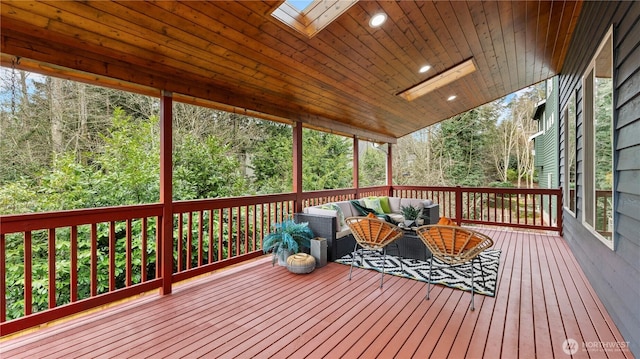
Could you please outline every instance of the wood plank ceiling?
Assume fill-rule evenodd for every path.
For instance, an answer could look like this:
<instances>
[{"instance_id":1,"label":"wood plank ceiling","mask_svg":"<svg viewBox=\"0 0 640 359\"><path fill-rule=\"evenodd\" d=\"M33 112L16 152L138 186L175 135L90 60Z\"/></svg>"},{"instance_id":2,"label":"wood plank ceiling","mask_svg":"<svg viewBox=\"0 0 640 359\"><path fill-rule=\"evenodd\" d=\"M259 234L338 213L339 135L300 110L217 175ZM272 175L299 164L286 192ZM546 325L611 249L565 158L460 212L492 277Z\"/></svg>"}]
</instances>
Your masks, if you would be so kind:
<instances>
[{"instance_id":1,"label":"wood plank ceiling","mask_svg":"<svg viewBox=\"0 0 640 359\"><path fill-rule=\"evenodd\" d=\"M0 5L2 64L8 66L18 56L18 68L155 95L162 89L173 92L177 99L272 118L303 122L307 126L379 141L395 142L395 139L553 76L560 72L582 5L581 1L437 1L359 1L311 39L296 32L270 15L281 1L137 1L117 2L95 1L19 1L3 0ZM478 71L412 101L405 100L397 94L469 59L473 59ZM389 16L380 28L369 27L369 17L381 11ZM425 64L432 68L424 74L417 71ZM446 101L450 95L458 96L454 101Z\"/></svg>"}]
</instances>

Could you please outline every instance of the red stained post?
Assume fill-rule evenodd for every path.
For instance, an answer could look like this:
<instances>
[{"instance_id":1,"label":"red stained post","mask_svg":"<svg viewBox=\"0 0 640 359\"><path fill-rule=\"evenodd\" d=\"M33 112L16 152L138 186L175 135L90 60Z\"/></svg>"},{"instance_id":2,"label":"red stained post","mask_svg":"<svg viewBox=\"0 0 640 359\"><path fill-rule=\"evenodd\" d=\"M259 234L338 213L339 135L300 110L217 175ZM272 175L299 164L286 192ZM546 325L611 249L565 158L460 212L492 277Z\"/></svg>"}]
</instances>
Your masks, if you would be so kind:
<instances>
[{"instance_id":1,"label":"red stained post","mask_svg":"<svg viewBox=\"0 0 640 359\"><path fill-rule=\"evenodd\" d=\"M170 294L172 290L173 245L173 231L172 224L173 220L172 199L172 96L171 92L163 91L160 100L160 201L163 206L163 213L161 221L161 245L162 261L161 259L162 294Z\"/></svg>"},{"instance_id":2,"label":"red stained post","mask_svg":"<svg viewBox=\"0 0 640 359\"><path fill-rule=\"evenodd\" d=\"M296 195L294 212L297 213L302 212L302 204L303 180L302 176L303 156L303 137L302 124L299 122L295 122L292 127L293 133L293 191Z\"/></svg>"},{"instance_id":3,"label":"red stained post","mask_svg":"<svg viewBox=\"0 0 640 359\"><path fill-rule=\"evenodd\" d=\"M388 142L387 147L388 148L387 155L386 176L386 181L388 188L389 186L389 191L388 195L393 196L392 190L393 182L393 165L392 144Z\"/></svg>"},{"instance_id":4,"label":"red stained post","mask_svg":"<svg viewBox=\"0 0 640 359\"><path fill-rule=\"evenodd\" d=\"M357 193L359 189L359 139L355 136L353 136L353 176L353 188L355 188ZM356 198L359 197L356 193Z\"/></svg>"},{"instance_id":5,"label":"red stained post","mask_svg":"<svg viewBox=\"0 0 640 359\"><path fill-rule=\"evenodd\" d=\"M6 243L4 234L0 234L0 322L6 322L6 277L6 251L5 247Z\"/></svg>"},{"instance_id":6,"label":"red stained post","mask_svg":"<svg viewBox=\"0 0 640 359\"><path fill-rule=\"evenodd\" d=\"M24 234L24 275L25 285L24 294L24 311L25 315L30 315L32 312L32 293L33 289L32 284L32 235L31 231L26 231ZM2 300L6 299L3 295ZM3 273L7 273L3 269Z\"/></svg>"},{"instance_id":7,"label":"red stained post","mask_svg":"<svg viewBox=\"0 0 640 359\"><path fill-rule=\"evenodd\" d=\"M141 219L141 236L142 234L141 243L141 280L140 278L141 283L147 281L146 265L147 267L147 259L148 233L147 235L148 228L147 224L149 218L145 217Z\"/></svg>"},{"instance_id":8,"label":"red stained post","mask_svg":"<svg viewBox=\"0 0 640 359\"><path fill-rule=\"evenodd\" d=\"M116 283L115 279L116 273L116 259L115 261L116 255L116 233L115 229L116 223L115 221L111 221L109 225L109 291L114 291L116 288Z\"/></svg>"},{"instance_id":9,"label":"red stained post","mask_svg":"<svg viewBox=\"0 0 640 359\"><path fill-rule=\"evenodd\" d=\"M556 195L557 201L557 208L556 206L557 214L557 225L558 231L560 236L563 236L563 205L564 207L563 198L563 191L562 187L559 187Z\"/></svg>"},{"instance_id":10,"label":"red stained post","mask_svg":"<svg viewBox=\"0 0 640 359\"><path fill-rule=\"evenodd\" d=\"M132 285L132 256L133 252L132 245L132 220L127 218L126 225L126 251L125 255L126 261L126 267L125 269L126 279L125 279L127 287Z\"/></svg>"},{"instance_id":11,"label":"red stained post","mask_svg":"<svg viewBox=\"0 0 640 359\"><path fill-rule=\"evenodd\" d=\"M48 294L48 308L55 308L56 304L56 265L55 267L56 259L55 232L55 228L50 228L48 231L48 265L49 269Z\"/></svg>"},{"instance_id":12,"label":"red stained post","mask_svg":"<svg viewBox=\"0 0 640 359\"><path fill-rule=\"evenodd\" d=\"M78 287L78 270L77 266L78 252L77 254L78 248L77 239L78 235L77 226L71 226L71 241L70 276L70 301L73 302L77 301Z\"/></svg>"},{"instance_id":13,"label":"red stained post","mask_svg":"<svg viewBox=\"0 0 640 359\"><path fill-rule=\"evenodd\" d=\"M97 224L92 222L91 227L91 265L90 263L91 269L90 271L91 275L91 285L90 289L92 297L97 295Z\"/></svg>"},{"instance_id":14,"label":"red stained post","mask_svg":"<svg viewBox=\"0 0 640 359\"><path fill-rule=\"evenodd\" d=\"M463 206L462 201L462 188L458 185L455 189L455 203L456 221L458 226L462 225Z\"/></svg>"}]
</instances>

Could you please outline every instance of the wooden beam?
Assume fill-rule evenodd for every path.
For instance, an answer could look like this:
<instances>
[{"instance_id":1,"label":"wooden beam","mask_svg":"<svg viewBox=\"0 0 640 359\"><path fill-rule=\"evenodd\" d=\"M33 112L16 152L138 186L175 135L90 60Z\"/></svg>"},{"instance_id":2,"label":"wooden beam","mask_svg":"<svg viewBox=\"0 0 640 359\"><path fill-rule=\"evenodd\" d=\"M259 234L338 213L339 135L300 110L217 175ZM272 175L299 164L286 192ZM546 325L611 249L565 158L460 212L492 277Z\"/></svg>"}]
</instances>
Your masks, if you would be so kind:
<instances>
[{"instance_id":1,"label":"wooden beam","mask_svg":"<svg viewBox=\"0 0 640 359\"><path fill-rule=\"evenodd\" d=\"M353 136L353 187L357 190L359 187L359 139L355 136Z\"/></svg>"},{"instance_id":2,"label":"wooden beam","mask_svg":"<svg viewBox=\"0 0 640 359\"><path fill-rule=\"evenodd\" d=\"M302 123L294 123L292 127L293 135L293 191L296 195L294 210L297 213L302 212L303 177L302 173L303 159L303 148Z\"/></svg>"},{"instance_id":3,"label":"wooden beam","mask_svg":"<svg viewBox=\"0 0 640 359\"><path fill-rule=\"evenodd\" d=\"M392 148L392 144L388 143L387 159L386 166L386 183L389 187L393 186L393 163Z\"/></svg>"},{"instance_id":4,"label":"wooden beam","mask_svg":"<svg viewBox=\"0 0 640 359\"><path fill-rule=\"evenodd\" d=\"M160 193L160 201L163 205L163 209L161 237L161 250L160 261L162 281L161 294L170 294L172 290L173 254L173 221L172 198L172 104L173 106L172 95L170 92L163 91L160 104Z\"/></svg>"}]
</instances>

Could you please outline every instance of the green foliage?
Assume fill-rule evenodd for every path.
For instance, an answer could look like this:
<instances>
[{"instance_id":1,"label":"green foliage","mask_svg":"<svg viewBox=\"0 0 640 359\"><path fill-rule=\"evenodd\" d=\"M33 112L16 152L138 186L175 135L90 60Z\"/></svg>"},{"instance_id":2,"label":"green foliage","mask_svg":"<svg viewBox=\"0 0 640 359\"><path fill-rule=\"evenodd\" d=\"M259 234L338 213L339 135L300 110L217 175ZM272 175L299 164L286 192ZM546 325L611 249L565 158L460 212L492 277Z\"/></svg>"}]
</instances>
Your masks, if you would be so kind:
<instances>
[{"instance_id":1,"label":"green foliage","mask_svg":"<svg viewBox=\"0 0 640 359\"><path fill-rule=\"evenodd\" d=\"M103 177L99 179L98 188L102 192L97 205L114 205L148 203L158 202L159 198L159 129L157 116L146 120L134 120L131 116L127 116L121 109L116 109L114 113L113 122L108 135L104 137L105 151L97 156L98 169L103 173Z\"/></svg>"},{"instance_id":2,"label":"green foliage","mask_svg":"<svg viewBox=\"0 0 640 359\"><path fill-rule=\"evenodd\" d=\"M275 223L272 226L272 232L266 235L263 241L263 249L264 253L271 252L278 254L281 252L286 250L292 253L298 253L302 247L310 248L310 240L315 236L309 227L307 222L297 223L290 219Z\"/></svg>"},{"instance_id":3,"label":"green foliage","mask_svg":"<svg viewBox=\"0 0 640 359\"><path fill-rule=\"evenodd\" d=\"M303 134L303 189L307 191L342 188L346 188L351 187L353 183L352 166L352 142L348 138L323 132L304 129Z\"/></svg>"},{"instance_id":4,"label":"green foliage","mask_svg":"<svg viewBox=\"0 0 640 359\"><path fill-rule=\"evenodd\" d=\"M303 129L303 187L304 191L341 188L346 188L352 185L353 178L351 169L352 153L351 142L347 138L322 132ZM275 193L290 192L292 188L292 134L290 126L278 124L267 124L262 126L267 135L263 140L256 143L251 161L254 172L254 183L259 193Z\"/></svg>"},{"instance_id":5,"label":"green foliage","mask_svg":"<svg viewBox=\"0 0 640 359\"><path fill-rule=\"evenodd\" d=\"M359 169L359 186L364 187L381 185L385 185L386 169L386 157L385 153L377 149L369 147L364 152L361 159L361 163Z\"/></svg>"},{"instance_id":6,"label":"green foliage","mask_svg":"<svg viewBox=\"0 0 640 359\"><path fill-rule=\"evenodd\" d=\"M420 209L411 205L407 205L409 206L401 206L401 212L405 220L416 220L420 212Z\"/></svg>"},{"instance_id":7,"label":"green foliage","mask_svg":"<svg viewBox=\"0 0 640 359\"><path fill-rule=\"evenodd\" d=\"M245 178L239 171L240 165L236 158L228 156L229 149L226 145L221 145L218 139L212 136L201 141L188 134L184 134L182 142L175 150L174 163L174 199L179 200L225 197L245 194L247 190L247 184Z\"/></svg>"},{"instance_id":8,"label":"green foliage","mask_svg":"<svg viewBox=\"0 0 640 359\"><path fill-rule=\"evenodd\" d=\"M254 172L254 185L258 193L278 193L291 192L292 188L292 131L290 126L276 123L266 124L259 125L265 138L261 141L256 141L253 150L252 165Z\"/></svg>"},{"instance_id":9,"label":"green foliage","mask_svg":"<svg viewBox=\"0 0 640 359\"><path fill-rule=\"evenodd\" d=\"M443 165L442 171L446 184L450 185L473 186L480 186L486 183L490 166L489 160L486 154L488 147L490 128L495 125L496 117L491 107L481 107L469 111L441 123L437 135L436 143L442 150L441 154Z\"/></svg>"}]
</instances>

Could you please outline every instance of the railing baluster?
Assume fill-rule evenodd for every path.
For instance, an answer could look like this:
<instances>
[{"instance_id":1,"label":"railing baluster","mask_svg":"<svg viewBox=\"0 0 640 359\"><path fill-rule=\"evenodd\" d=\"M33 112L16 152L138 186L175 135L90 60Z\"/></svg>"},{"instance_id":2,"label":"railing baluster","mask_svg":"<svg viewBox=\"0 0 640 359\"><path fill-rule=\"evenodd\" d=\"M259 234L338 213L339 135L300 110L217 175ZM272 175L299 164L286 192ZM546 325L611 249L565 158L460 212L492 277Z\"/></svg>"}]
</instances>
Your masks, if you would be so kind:
<instances>
[{"instance_id":1,"label":"railing baluster","mask_svg":"<svg viewBox=\"0 0 640 359\"><path fill-rule=\"evenodd\" d=\"M187 226L186 231L187 231L186 254L186 269L191 269L192 265L193 249L193 212L187 212Z\"/></svg>"},{"instance_id":2,"label":"railing baluster","mask_svg":"<svg viewBox=\"0 0 640 359\"><path fill-rule=\"evenodd\" d=\"M48 272L49 277L48 280L48 305L50 309L56 307L56 287L55 283L56 275L56 247L55 243L56 233L55 228L50 228L48 231Z\"/></svg>"},{"instance_id":3,"label":"railing baluster","mask_svg":"<svg viewBox=\"0 0 640 359\"><path fill-rule=\"evenodd\" d=\"M32 232L27 230L24 234L24 283L24 311L25 315L30 315L32 312L32 292L33 294L32 280ZM6 272L3 268L2 274L3 278ZM5 296L2 296L2 300L4 301ZM4 254L2 258L4 260ZM4 285L2 287L4 290Z\"/></svg>"},{"instance_id":4,"label":"railing baluster","mask_svg":"<svg viewBox=\"0 0 640 359\"><path fill-rule=\"evenodd\" d=\"M218 256L217 260L219 261L224 259L223 254L223 209L218 209L217 214L218 212L218 237L217 241L218 249Z\"/></svg>"},{"instance_id":5,"label":"railing baluster","mask_svg":"<svg viewBox=\"0 0 640 359\"><path fill-rule=\"evenodd\" d=\"M147 281L147 272L146 268L148 259L147 257L148 227L148 218L144 216L141 220L141 248L140 252L141 260L141 277L140 281L142 283Z\"/></svg>"},{"instance_id":6,"label":"railing baluster","mask_svg":"<svg viewBox=\"0 0 640 359\"><path fill-rule=\"evenodd\" d=\"M97 295L98 286L97 277L98 276L97 271L97 256L98 258L97 250L98 252L97 245L97 224L92 222L91 227L91 241L90 248L91 246L90 270L91 280L90 278L91 285L90 292L92 297Z\"/></svg>"},{"instance_id":7,"label":"railing baluster","mask_svg":"<svg viewBox=\"0 0 640 359\"><path fill-rule=\"evenodd\" d=\"M203 211L198 211L198 262L198 266L202 266L203 264L204 248L203 249L204 244L203 231L204 226L203 221Z\"/></svg>"},{"instance_id":8,"label":"railing baluster","mask_svg":"<svg viewBox=\"0 0 640 359\"><path fill-rule=\"evenodd\" d=\"M209 228L208 232L209 240L208 260L208 264L213 262L213 254L214 248L213 244L214 236L213 238L214 230L214 210L211 210L207 213L209 213Z\"/></svg>"},{"instance_id":9,"label":"railing baluster","mask_svg":"<svg viewBox=\"0 0 640 359\"><path fill-rule=\"evenodd\" d=\"M0 233L0 322L6 322L6 305L7 307L6 296L6 244L5 235Z\"/></svg>"},{"instance_id":10,"label":"railing baluster","mask_svg":"<svg viewBox=\"0 0 640 359\"><path fill-rule=\"evenodd\" d=\"M178 233L177 244L177 268L176 272L181 272L183 267L183 261L182 257L183 249L183 213L179 213L178 216L178 230L177 235Z\"/></svg>"},{"instance_id":11,"label":"railing baluster","mask_svg":"<svg viewBox=\"0 0 640 359\"><path fill-rule=\"evenodd\" d=\"M126 223L126 235L125 262L126 260L125 267L125 286L130 287L132 284L132 254L133 256L132 249L132 220L127 218Z\"/></svg>"},{"instance_id":12,"label":"railing baluster","mask_svg":"<svg viewBox=\"0 0 640 359\"><path fill-rule=\"evenodd\" d=\"M156 263L156 267L155 278L161 278L162 260L163 255L162 248L161 240L162 228L161 224L163 220L163 216L156 216L156 226L155 243Z\"/></svg>"},{"instance_id":13,"label":"railing baluster","mask_svg":"<svg viewBox=\"0 0 640 359\"><path fill-rule=\"evenodd\" d=\"M256 250L256 243L257 223L257 206L254 204L252 207L252 224L253 228L252 233L252 243L251 250L254 251Z\"/></svg>"},{"instance_id":14,"label":"railing baluster","mask_svg":"<svg viewBox=\"0 0 640 359\"><path fill-rule=\"evenodd\" d=\"M228 246L227 251L227 258L229 258L233 257L233 207L228 208L227 229L227 242Z\"/></svg>"},{"instance_id":15,"label":"railing baluster","mask_svg":"<svg viewBox=\"0 0 640 359\"><path fill-rule=\"evenodd\" d=\"M77 226L71 226L70 243L70 301L73 302L77 301L78 297L78 237L78 233Z\"/></svg>"},{"instance_id":16,"label":"railing baluster","mask_svg":"<svg viewBox=\"0 0 640 359\"><path fill-rule=\"evenodd\" d=\"M116 230L115 232L116 222L111 220L109 228L109 290L113 292L116 288L116 260L115 262L116 254Z\"/></svg>"}]
</instances>

